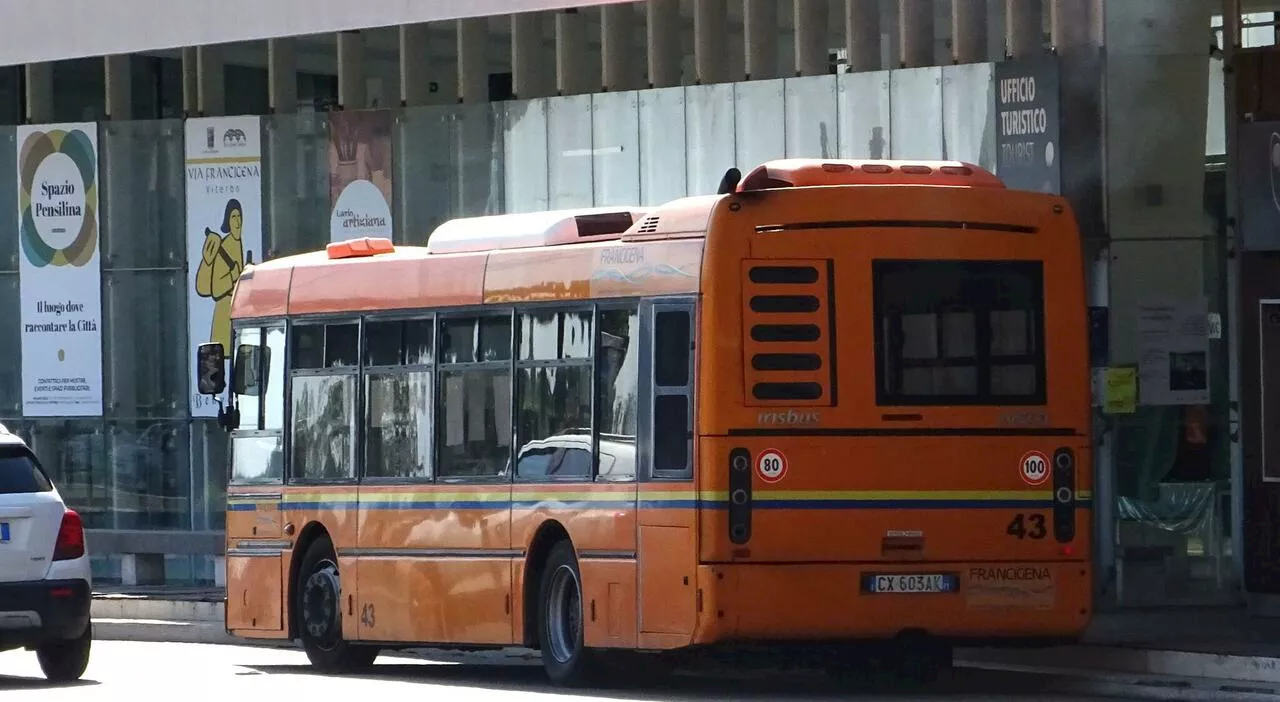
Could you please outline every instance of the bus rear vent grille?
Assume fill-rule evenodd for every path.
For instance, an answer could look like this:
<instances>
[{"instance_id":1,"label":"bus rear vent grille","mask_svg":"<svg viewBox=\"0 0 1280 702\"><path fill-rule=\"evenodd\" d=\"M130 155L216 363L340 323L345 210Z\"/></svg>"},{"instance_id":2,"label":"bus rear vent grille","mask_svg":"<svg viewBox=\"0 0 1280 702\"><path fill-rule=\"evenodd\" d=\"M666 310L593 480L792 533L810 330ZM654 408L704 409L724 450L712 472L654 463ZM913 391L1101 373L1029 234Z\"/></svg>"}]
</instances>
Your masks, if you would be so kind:
<instances>
[{"instance_id":1,"label":"bus rear vent grille","mask_svg":"<svg viewBox=\"0 0 1280 702\"><path fill-rule=\"evenodd\" d=\"M836 383L833 294L832 287L833 262L829 260L744 260L743 322L746 335L744 342L744 365L748 406L796 406L835 405Z\"/></svg>"}]
</instances>

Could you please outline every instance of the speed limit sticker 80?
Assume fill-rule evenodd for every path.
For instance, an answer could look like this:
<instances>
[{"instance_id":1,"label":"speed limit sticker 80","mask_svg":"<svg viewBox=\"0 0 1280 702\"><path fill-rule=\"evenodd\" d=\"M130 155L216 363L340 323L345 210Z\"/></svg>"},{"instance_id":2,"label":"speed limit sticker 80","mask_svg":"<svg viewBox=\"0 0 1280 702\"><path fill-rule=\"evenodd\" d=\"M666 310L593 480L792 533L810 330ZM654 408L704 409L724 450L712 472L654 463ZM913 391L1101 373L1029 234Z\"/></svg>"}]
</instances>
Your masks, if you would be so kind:
<instances>
[{"instance_id":1,"label":"speed limit sticker 80","mask_svg":"<svg viewBox=\"0 0 1280 702\"><path fill-rule=\"evenodd\" d=\"M785 477L788 467L787 459L783 453L776 449L767 449L760 453L755 462L756 471L763 482L770 483L777 483Z\"/></svg>"},{"instance_id":2,"label":"speed limit sticker 80","mask_svg":"<svg viewBox=\"0 0 1280 702\"><path fill-rule=\"evenodd\" d=\"M1038 486L1043 484L1050 478L1051 470L1051 465L1047 456L1042 452L1032 450L1023 455L1020 462L1020 475L1025 483L1032 486Z\"/></svg>"}]
</instances>

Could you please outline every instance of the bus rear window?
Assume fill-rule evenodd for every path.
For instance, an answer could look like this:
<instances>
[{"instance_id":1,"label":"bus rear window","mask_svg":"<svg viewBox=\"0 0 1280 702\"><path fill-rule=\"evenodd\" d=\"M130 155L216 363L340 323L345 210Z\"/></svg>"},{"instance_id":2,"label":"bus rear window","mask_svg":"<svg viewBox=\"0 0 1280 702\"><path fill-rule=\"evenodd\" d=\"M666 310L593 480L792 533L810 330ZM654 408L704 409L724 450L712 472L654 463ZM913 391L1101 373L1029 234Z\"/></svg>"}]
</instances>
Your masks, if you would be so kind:
<instances>
[{"instance_id":1,"label":"bus rear window","mask_svg":"<svg viewBox=\"0 0 1280 702\"><path fill-rule=\"evenodd\" d=\"M873 261L878 405L1032 405L1046 402L1044 336L1043 267L1040 262L1006 261Z\"/></svg>"},{"instance_id":2,"label":"bus rear window","mask_svg":"<svg viewBox=\"0 0 1280 702\"><path fill-rule=\"evenodd\" d=\"M47 492L52 490L52 485L25 449L0 448L0 495Z\"/></svg>"}]
</instances>

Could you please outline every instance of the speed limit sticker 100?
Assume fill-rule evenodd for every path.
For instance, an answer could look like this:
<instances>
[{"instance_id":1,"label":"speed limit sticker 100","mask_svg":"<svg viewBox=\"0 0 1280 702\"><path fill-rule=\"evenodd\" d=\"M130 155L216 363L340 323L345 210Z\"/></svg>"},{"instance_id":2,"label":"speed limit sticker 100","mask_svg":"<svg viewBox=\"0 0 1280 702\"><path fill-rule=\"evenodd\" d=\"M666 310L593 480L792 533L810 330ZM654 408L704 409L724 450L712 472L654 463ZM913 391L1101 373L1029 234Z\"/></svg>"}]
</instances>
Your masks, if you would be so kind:
<instances>
[{"instance_id":1,"label":"speed limit sticker 100","mask_svg":"<svg viewBox=\"0 0 1280 702\"><path fill-rule=\"evenodd\" d=\"M766 449L758 455L755 465L757 474L765 483L777 483L785 477L788 467L787 459L781 451L774 449Z\"/></svg>"},{"instance_id":2,"label":"speed limit sticker 100","mask_svg":"<svg viewBox=\"0 0 1280 702\"><path fill-rule=\"evenodd\" d=\"M1033 450L1024 454L1020 462L1020 474L1024 482L1032 486L1038 486L1045 483L1050 478L1050 463L1048 457L1042 452Z\"/></svg>"}]
</instances>

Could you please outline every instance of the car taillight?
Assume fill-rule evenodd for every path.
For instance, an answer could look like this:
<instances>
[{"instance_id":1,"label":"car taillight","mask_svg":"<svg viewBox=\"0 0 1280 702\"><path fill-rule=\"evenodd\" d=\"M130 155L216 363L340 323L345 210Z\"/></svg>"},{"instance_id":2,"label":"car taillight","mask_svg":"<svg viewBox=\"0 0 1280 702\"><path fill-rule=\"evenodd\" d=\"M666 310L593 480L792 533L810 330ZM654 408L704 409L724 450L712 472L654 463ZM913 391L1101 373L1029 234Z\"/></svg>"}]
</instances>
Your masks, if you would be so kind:
<instances>
[{"instance_id":1,"label":"car taillight","mask_svg":"<svg viewBox=\"0 0 1280 702\"><path fill-rule=\"evenodd\" d=\"M85 555L85 536L81 517L75 511L67 509L64 513L59 530L53 557L53 561L68 560L79 558Z\"/></svg>"}]
</instances>

